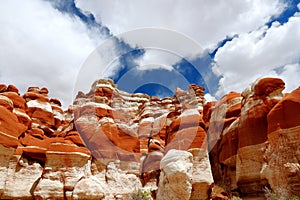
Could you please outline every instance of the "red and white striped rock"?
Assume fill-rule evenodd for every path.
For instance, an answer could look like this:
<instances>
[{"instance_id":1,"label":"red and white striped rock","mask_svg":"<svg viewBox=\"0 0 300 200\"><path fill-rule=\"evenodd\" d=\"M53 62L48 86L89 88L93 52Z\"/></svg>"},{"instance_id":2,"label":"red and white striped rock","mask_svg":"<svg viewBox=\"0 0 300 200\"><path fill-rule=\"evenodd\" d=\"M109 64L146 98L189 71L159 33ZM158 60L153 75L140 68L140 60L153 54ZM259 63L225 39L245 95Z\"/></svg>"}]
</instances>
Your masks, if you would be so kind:
<instances>
[{"instance_id":1,"label":"red and white striped rock","mask_svg":"<svg viewBox=\"0 0 300 200\"><path fill-rule=\"evenodd\" d=\"M242 93L243 98L243 102L238 130L238 150L236 168L237 184L244 194L251 194L264 193L263 189L264 185L261 179L260 171L261 171L263 163L263 156L264 152L262 150L267 139L268 125L267 116L270 111L278 102L283 97L282 91L284 88L284 83L281 79L275 78L264 78L258 80Z\"/></svg>"},{"instance_id":2,"label":"red and white striped rock","mask_svg":"<svg viewBox=\"0 0 300 200\"><path fill-rule=\"evenodd\" d=\"M300 167L299 163L300 153L299 142L300 144L300 138L299 134L300 130L300 87L290 93L285 95L279 103L278 102L269 113L267 118L268 122L268 143L265 150L264 161L265 161L262 172L262 177L267 179L271 187L277 195L278 198L285 198L289 197L300 196Z\"/></svg>"}]
</instances>

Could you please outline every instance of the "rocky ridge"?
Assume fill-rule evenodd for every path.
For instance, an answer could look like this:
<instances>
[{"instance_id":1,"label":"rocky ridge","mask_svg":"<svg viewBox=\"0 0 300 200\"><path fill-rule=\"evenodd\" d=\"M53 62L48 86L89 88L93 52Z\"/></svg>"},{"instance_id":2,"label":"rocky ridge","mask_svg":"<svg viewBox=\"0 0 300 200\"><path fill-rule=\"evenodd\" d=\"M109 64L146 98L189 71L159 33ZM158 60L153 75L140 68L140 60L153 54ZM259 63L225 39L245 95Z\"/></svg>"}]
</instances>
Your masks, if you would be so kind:
<instances>
[{"instance_id":1,"label":"rocky ridge","mask_svg":"<svg viewBox=\"0 0 300 200\"><path fill-rule=\"evenodd\" d=\"M151 194L153 199L208 199L212 196L214 184L219 185L229 191L236 191L242 196L263 196L264 188L270 188L279 196L300 196L299 133L300 87L289 94L283 94L284 83L281 79L265 78L256 81L240 94L233 92L226 95L218 102L206 102L204 98L204 87L192 85L185 91L177 89L172 97L161 99L143 94L130 94L120 90L112 81L103 79L95 81L88 93L79 92L73 103L66 112L62 110L60 100L50 99L46 88L30 87L26 93L21 96L17 88L12 85L0 85L0 199L132 199L141 191Z\"/></svg>"}]
</instances>

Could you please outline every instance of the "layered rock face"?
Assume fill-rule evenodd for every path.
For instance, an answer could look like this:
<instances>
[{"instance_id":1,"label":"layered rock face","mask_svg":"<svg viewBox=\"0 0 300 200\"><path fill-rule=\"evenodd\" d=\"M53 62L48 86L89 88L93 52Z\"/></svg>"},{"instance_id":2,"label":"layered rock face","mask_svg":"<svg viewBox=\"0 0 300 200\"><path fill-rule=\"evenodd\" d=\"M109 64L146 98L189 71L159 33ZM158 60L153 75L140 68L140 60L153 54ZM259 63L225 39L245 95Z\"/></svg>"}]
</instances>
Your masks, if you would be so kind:
<instances>
[{"instance_id":1,"label":"layered rock face","mask_svg":"<svg viewBox=\"0 0 300 200\"><path fill-rule=\"evenodd\" d=\"M86 94L79 92L72 106L66 111L62 111L59 99L48 99L48 90L44 88L30 87L24 95L20 96L17 89L12 86L1 85L0 103L1 121L1 160L0 197L8 199L14 198L27 199L126 199L143 187L154 190L154 196L158 185L160 173L160 161L167 152L173 149L177 149L186 152L190 149L192 172L196 178L190 181L192 189L189 193L192 199L205 199L209 196L213 182L208 157L205 126L202 117L202 113L204 101L204 87L193 85L185 91L177 89L174 96L161 99L143 94L130 94L117 89L116 85L110 80L99 80L94 82L90 91ZM202 168L204 172L206 179L201 178ZM15 183L22 185L17 191Z\"/></svg>"},{"instance_id":2,"label":"layered rock face","mask_svg":"<svg viewBox=\"0 0 300 200\"><path fill-rule=\"evenodd\" d=\"M287 114L285 116L286 109L293 109L297 110L297 101L299 101L297 94L297 90L283 97L284 82L280 79L272 78L264 78L257 81L251 85L240 94L234 93L230 93L222 98L219 103L214 106L206 110L211 112L208 126L209 144L212 144L210 155L215 182L225 187L226 189L239 191L245 196L264 196L264 187L270 187L276 191L283 189L288 196L299 195L297 191L300 181L297 172L299 161L294 155L297 154L297 148L292 147L299 143L295 136L300 133L297 131L298 121L296 111L291 115ZM282 137L282 132L286 133L286 136ZM283 179L285 180L285 185L281 184Z\"/></svg>"},{"instance_id":3,"label":"layered rock face","mask_svg":"<svg viewBox=\"0 0 300 200\"><path fill-rule=\"evenodd\" d=\"M57 130L70 123L65 116L58 99L48 99L48 90L44 88L30 87L26 93L22 96L19 95L19 91L13 86L1 85L0 102L0 136L1 140L0 145L1 150L0 153L1 163L0 174L0 197L6 199L17 199L46 198L53 197L59 199L63 199L66 188L75 186L75 182L71 183L68 179L68 173L70 165L73 165L80 169L80 161L83 157L87 160L91 159L91 154L84 146L78 132L70 131L63 132ZM49 186L44 187L45 184Z\"/></svg>"},{"instance_id":4,"label":"layered rock face","mask_svg":"<svg viewBox=\"0 0 300 200\"><path fill-rule=\"evenodd\" d=\"M130 94L117 89L116 85L112 81L104 80L98 80L93 85L89 93L85 94L79 93L74 103L74 119L76 127L94 158L105 166L110 160L120 160L120 165L123 170L127 170L136 175L140 176L143 185L152 189L156 189L160 173L160 162L163 157L169 150L174 149L186 151L190 149L202 149L207 155L205 126L202 117L202 113L204 101L204 87L193 85L186 91L177 88L173 97L169 97L162 99L155 97L150 97L144 94ZM211 178L210 183L205 180L197 181L209 186L198 189L196 187L193 191L205 190L205 198L207 198L213 182ZM209 166L209 160L202 159ZM198 161L193 162L196 169Z\"/></svg>"},{"instance_id":5,"label":"layered rock face","mask_svg":"<svg viewBox=\"0 0 300 200\"><path fill-rule=\"evenodd\" d=\"M263 189L268 186L275 192L278 198L285 197L300 196L299 134L300 87L289 94L283 95L284 81L274 78L265 78L256 81L241 93L231 92L226 95L218 102L206 102L204 98L204 87L192 85L185 91L178 89L174 92L174 96L161 99L143 94L132 94L119 90L112 80L96 80L88 93L79 92L73 104L66 111L62 110L60 101L56 99L49 99L47 88L30 87L26 93L21 96L15 86L0 85L0 199L132 199L141 198L139 190L151 194L153 199L186 199L197 200L210 198L214 184L220 185L228 191L237 191L243 196L263 196Z\"/></svg>"},{"instance_id":6,"label":"layered rock face","mask_svg":"<svg viewBox=\"0 0 300 200\"><path fill-rule=\"evenodd\" d=\"M300 157L300 146L299 148L300 135L300 87L288 94L286 94L272 109L267 116L268 126L268 141L266 144L264 158L264 163L262 171L262 176L267 179L271 187L276 193L278 197L300 196L300 167L299 163Z\"/></svg>"},{"instance_id":7,"label":"layered rock face","mask_svg":"<svg viewBox=\"0 0 300 200\"><path fill-rule=\"evenodd\" d=\"M204 111L206 112L204 113L211 112L210 121L209 119L207 124L208 130L208 139L210 150L210 157L214 178L217 183L222 183L221 185L228 190L232 190L237 189L236 178L236 158L238 147L238 133L237 129L241 110L241 102L242 98L239 93L231 92L223 97L213 108L211 107ZM206 120L210 118L208 117Z\"/></svg>"},{"instance_id":8,"label":"layered rock face","mask_svg":"<svg viewBox=\"0 0 300 200\"><path fill-rule=\"evenodd\" d=\"M62 111L60 100L48 98L48 90L44 88L30 87L24 95L20 96L19 92L16 87L12 86L0 85L1 90L0 97L0 190L0 199L92 199L113 198L118 195L129 194L142 186L138 177L121 170L120 164L116 159L109 162L103 167L103 163L93 159L91 151L87 149L85 144L75 127L74 122L74 107L72 106L66 111Z\"/></svg>"}]
</instances>

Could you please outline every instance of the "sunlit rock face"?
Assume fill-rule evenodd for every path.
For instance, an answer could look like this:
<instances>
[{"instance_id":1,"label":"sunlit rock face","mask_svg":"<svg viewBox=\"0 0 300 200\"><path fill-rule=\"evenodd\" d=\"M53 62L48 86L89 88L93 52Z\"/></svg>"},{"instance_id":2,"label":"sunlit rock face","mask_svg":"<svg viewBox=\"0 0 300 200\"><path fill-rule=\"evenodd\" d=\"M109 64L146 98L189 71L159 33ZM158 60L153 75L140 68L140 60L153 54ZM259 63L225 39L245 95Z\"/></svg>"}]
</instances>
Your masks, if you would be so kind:
<instances>
[{"instance_id":1,"label":"sunlit rock face","mask_svg":"<svg viewBox=\"0 0 300 200\"><path fill-rule=\"evenodd\" d=\"M262 171L262 176L267 179L271 187L276 193L278 197L287 197L300 196L300 164L299 166L300 150L299 144L300 138L300 87L288 94L286 94L279 103L276 104L269 113L267 117L268 125L268 142L266 145L264 155L264 163Z\"/></svg>"},{"instance_id":2,"label":"sunlit rock face","mask_svg":"<svg viewBox=\"0 0 300 200\"><path fill-rule=\"evenodd\" d=\"M297 127L299 127L297 102L299 101L296 90L289 94L283 95L284 83L281 79L273 78L264 78L256 81L247 88L240 94L232 92L224 96L217 104L205 105L204 113L206 124L208 128L208 140L211 145L210 157L215 183L222 185L227 189L239 191L245 196L264 196L264 187L270 187L274 190L285 190L288 196L295 195L299 187L298 183L300 180L297 174L298 166L298 162L295 156L298 150L293 147L300 142L293 136L293 139L283 140L281 136L284 131L287 138L290 135L298 135ZM282 179L275 178L280 176ZM289 169L291 173L295 175L289 174ZM285 170L283 166L287 166Z\"/></svg>"},{"instance_id":3,"label":"sunlit rock face","mask_svg":"<svg viewBox=\"0 0 300 200\"><path fill-rule=\"evenodd\" d=\"M265 78L259 80L254 83L242 93L243 98L240 121L238 128L238 143L237 166L236 164L237 172L237 184L243 193L257 195L264 192L263 187L268 183L259 175L262 168L263 160L263 150L264 144L267 140L267 133L268 127L267 116L270 111L278 102L283 97L282 91L284 88L284 83L281 79L271 78Z\"/></svg>"},{"instance_id":4,"label":"sunlit rock face","mask_svg":"<svg viewBox=\"0 0 300 200\"><path fill-rule=\"evenodd\" d=\"M208 141L211 149L210 154L212 169L215 181L219 184L222 185L228 189L231 190L237 189L236 180L236 158L238 146L238 128L239 120L241 109L241 103L242 97L240 93L231 92L226 95L214 106L205 111L204 113L211 112L209 119L208 130Z\"/></svg>"},{"instance_id":5,"label":"sunlit rock face","mask_svg":"<svg viewBox=\"0 0 300 200\"><path fill-rule=\"evenodd\" d=\"M160 162L166 153L172 149L182 150L186 151L194 148L203 149L207 155L206 128L202 117L204 101L204 88L200 86L192 85L185 91L178 88L175 92L173 97L168 97L161 99L143 94L130 94L117 89L117 86L111 80L96 80L92 86L90 91L86 94L82 93L78 94L74 102L74 116L75 125L82 138L95 159L104 162L108 160L120 160L120 164L126 166L138 166L135 168L131 168L131 172L139 176L144 186L156 189L160 174ZM210 189L213 182L212 178L207 187L195 187L195 191L202 190L206 195ZM204 159L207 165L209 166L209 161ZM211 174L210 166L208 167L210 173Z\"/></svg>"},{"instance_id":6,"label":"sunlit rock face","mask_svg":"<svg viewBox=\"0 0 300 200\"><path fill-rule=\"evenodd\" d=\"M131 94L117 89L116 85L110 80L96 80L88 93L79 92L73 104L66 111L62 110L60 101L54 98L49 99L47 88L29 87L27 92L21 96L17 88L13 86L0 85L0 114L1 124L0 129L1 145L0 192L1 198L12 199L97 199L126 198L132 193L143 187L153 190L157 190L160 173L160 161L169 150L176 149L186 152L190 149L194 155L191 161L193 165L192 172L197 178L190 182L193 189L189 195L197 200L197 194L204 194L208 197L213 182L207 154L206 129L202 116L204 101L204 87L192 85L185 91L178 88L173 97L168 97L161 99L143 94ZM207 180L202 180L198 172L201 168L205 169ZM13 183L20 184L23 180L23 187L18 187Z\"/></svg>"},{"instance_id":7,"label":"sunlit rock face","mask_svg":"<svg viewBox=\"0 0 300 200\"><path fill-rule=\"evenodd\" d=\"M291 197L299 194L300 183L299 170L299 128L300 92L299 88L288 94L283 95L284 83L281 79L271 78L264 78L256 81L241 93L231 92L226 95L218 102L206 102L204 98L204 87L191 84L187 90L175 89L174 96L161 99L143 94L132 94L119 90L112 81L103 79L95 81L87 93L79 92L72 105L64 112L59 100L48 96L47 88L31 87L21 96L16 86L0 84L0 199L128 199L137 198L139 190L147 191L155 199L185 199L198 200L211 198L214 184L221 186L228 191L240 192L241 196L263 196L263 187L270 187L278 196Z\"/></svg>"},{"instance_id":8,"label":"sunlit rock face","mask_svg":"<svg viewBox=\"0 0 300 200\"><path fill-rule=\"evenodd\" d=\"M49 99L47 88L29 87L27 92L21 97L17 88L13 86L1 85L0 102L0 153L1 163L0 169L1 173L0 184L0 195L1 199L30 199L34 198L41 199L53 198L58 199L63 199L68 188L72 189L79 179L81 174L77 169L81 167L89 160L91 160L91 153L85 146L79 134L73 127L67 116L68 112L64 113L61 107L60 101L56 99Z\"/></svg>"}]
</instances>

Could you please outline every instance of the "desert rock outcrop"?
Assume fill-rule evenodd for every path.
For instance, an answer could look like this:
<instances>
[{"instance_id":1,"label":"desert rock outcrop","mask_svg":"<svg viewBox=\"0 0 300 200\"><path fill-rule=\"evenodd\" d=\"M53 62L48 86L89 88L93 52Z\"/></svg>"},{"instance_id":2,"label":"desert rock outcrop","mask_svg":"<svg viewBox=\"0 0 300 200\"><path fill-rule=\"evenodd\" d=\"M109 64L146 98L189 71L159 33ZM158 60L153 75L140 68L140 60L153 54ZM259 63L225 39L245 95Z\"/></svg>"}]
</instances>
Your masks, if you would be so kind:
<instances>
[{"instance_id":1,"label":"desert rock outcrop","mask_svg":"<svg viewBox=\"0 0 300 200\"><path fill-rule=\"evenodd\" d=\"M154 199L186 199L197 200L210 198L215 184L221 186L228 191L237 192L242 196L263 196L264 188L270 188L278 197L287 197L300 196L299 134L300 87L289 94L283 94L284 82L276 78L264 78L256 81L241 93L231 92L226 95L218 102L207 102L204 98L204 87L192 84L187 90L175 89L174 96L161 99L143 94L131 94L118 89L114 81L102 79L95 81L88 93L79 92L73 104L65 112L59 100L48 96L47 88L29 87L27 92L21 96L16 86L0 84L0 199L126 199L137 198L144 191ZM217 194L214 198L225 197Z\"/></svg>"}]
</instances>

